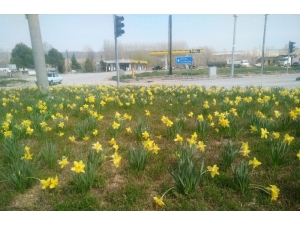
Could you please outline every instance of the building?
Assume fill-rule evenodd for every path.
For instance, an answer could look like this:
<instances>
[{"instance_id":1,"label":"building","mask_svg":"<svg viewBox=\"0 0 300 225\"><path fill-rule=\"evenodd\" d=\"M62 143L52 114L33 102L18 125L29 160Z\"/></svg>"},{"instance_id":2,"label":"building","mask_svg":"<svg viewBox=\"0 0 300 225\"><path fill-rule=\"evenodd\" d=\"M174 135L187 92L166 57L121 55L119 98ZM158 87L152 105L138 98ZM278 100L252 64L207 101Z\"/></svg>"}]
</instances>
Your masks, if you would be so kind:
<instances>
[{"instance_id":1,"label":"building","mask_svg":"<svg viewBox=\"0 0 300 225\"><path fill-rule=\"evenodd\" d=\"M124 70L125 71L131 71L133 67L136 70L147 70L147 66L148 62L146 61L133 60L123 59L119 59L118 61L120 69ZM116 60L104 60L105 63L107 63L107 71L115 71L116 69Z\"/></svg>"},{"instance_id":2,"label":"building","mask_svg":"<svg viewBox=\"0 0 300 225\"><path fill-rule=\"evenodd\" d=\"M267 66L273 66L278 65L279 62L282 57L286 57L288 55L279 55L277 56L271 56L267 57L269 56L266 57L265 55L264 60L264 65ZM294 58L298 56L294 54L290 54L291 57ZM259 58L256 62L257 63L261 63L261 59L263 58Z\"/></svg>"}]
</instances>

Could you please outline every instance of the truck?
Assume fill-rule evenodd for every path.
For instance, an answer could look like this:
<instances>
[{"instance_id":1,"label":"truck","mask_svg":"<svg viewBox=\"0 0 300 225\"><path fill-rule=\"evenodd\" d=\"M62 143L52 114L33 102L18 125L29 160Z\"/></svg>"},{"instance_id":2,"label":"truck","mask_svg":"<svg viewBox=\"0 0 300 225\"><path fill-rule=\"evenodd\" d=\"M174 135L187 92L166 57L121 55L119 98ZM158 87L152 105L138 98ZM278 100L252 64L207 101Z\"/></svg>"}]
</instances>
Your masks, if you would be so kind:
<instances>
[{"instance_id":1,"label":"truck","mask_svg":"<svg viewBox=\"0 0 300 225\"><path fill-rule=\"evenodd\" d=\"M288 66L286 65L291 66L292 62L291 64L291 57L287 56L286 57L282 57L279 61L279 66Z\"/></svg>"}]
</instances>

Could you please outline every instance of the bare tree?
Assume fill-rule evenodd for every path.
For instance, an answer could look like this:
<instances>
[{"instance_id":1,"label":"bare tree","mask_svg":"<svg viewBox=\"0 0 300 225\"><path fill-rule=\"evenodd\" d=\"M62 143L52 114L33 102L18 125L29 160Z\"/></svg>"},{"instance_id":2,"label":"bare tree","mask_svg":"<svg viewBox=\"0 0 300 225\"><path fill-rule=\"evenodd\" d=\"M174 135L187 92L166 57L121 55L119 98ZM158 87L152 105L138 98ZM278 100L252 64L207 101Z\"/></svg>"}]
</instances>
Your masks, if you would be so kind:
<instances>
[{"instance_id":1,"label":"bare tree","mask_svg":"<svg viewBox=\"0 0 300 225\"><path fill-rule=\"evenodd\" d=\"M90 59L94 64L95 57L95 53L92 48L93 47L91 47L87 45L87 46L84 47L84 51L86 56L86 59Z\"/></svg>"}]
</instances>

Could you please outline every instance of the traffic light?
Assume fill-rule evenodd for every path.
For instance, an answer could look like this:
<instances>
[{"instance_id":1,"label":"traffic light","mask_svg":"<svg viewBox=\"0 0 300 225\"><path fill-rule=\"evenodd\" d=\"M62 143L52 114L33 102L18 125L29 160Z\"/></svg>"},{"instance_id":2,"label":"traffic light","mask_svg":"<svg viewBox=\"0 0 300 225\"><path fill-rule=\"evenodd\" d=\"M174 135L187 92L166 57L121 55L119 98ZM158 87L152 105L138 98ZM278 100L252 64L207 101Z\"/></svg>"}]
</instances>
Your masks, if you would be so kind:
<instances>
[{"instance_id":1,"label":"traffic light","mask_svg":"<svg viewBox=\"0 0 300 225\"><path fill-rule=\"evenodd\" d=\"M295 45L294 47L295 42L293 42L289 41L289 53L291 53L295 51Z\"/></svg>"},{"instance_id":2,"label":"traffic light","mask_svg":"<svg viewBox=\"0 0 300 225\"><path fill-rule=\"evenodd\" d=\"M121 22L125 19L124 18L123 16L119 16L115 15L114 21L115 27L115 36L116 38L120 36L125 33L125 31L121 29L125 26L124 23Z\"/></svg>"}]
</instances>

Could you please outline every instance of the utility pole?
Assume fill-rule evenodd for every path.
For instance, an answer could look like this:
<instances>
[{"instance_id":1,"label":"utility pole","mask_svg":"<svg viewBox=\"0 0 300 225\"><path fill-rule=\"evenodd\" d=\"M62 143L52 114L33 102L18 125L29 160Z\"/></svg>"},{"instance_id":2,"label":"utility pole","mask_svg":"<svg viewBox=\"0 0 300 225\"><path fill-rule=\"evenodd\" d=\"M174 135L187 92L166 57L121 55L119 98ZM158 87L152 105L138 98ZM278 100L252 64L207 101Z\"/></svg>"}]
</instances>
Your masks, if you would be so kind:
<instances>
[{"instance_id":1,"label":"utility pole","mask_svg":"<svg viewBox=\"0 0 300 225\"><path fill-rule=\"evenodd\" d=\"M169 58L170 64L169 71L169 75L172 75L172 15L169 15Z\"/></svg>"},{"instance_id":2,"label":"utility pole","mask_svg":"<svg viewBox=\"0 0 300 225\"><path fill-rule=\"evenodd\" d=\"M26 14L26 18L28 19L29 28L31 40L34 62L36 73L37 81L37 85L41 92L46 93L48 92L49 86L47 75L45 59L42 42L41 34L38 16L37 14Z\"/></svg>"},{"instance_id":3,"label":"utility pole","mask_svg":"<svg viewBox=\"0 0 300 225\"><path fill-rule=\"evenodd\" d=\"M265 44L265 36L266 28L267 18L268 14L265 14L265 21L264 28L263 41L262 52L261 67L261 74L263 74L264 68L264 54L265 46L264 48Z\"/></svg>"},{"instance_id":4,"label":"utility pole","mask_svg":"<svg viewBox=\"0 0 300 225\"><path fill-rule=\"evenodd\" d=\"M234 15L234 27L233 40L232 53L231 68L231 73L230 77L233 78L234 74L234 59L235 43L235 38L236 24L236 20L238 16L238 14L234 14L233 17Z\"/></svg>"},{"instance_id":5,"label":"utility pole","mask_svg":"<svg viewBox=\"0 0 300 225\"><path fill-rule=\"evenodd\" d=\"M66 50L67 60L67 74L69 71L69 67L68 54L68 50Z\"/></svg>"}]
</instances>

